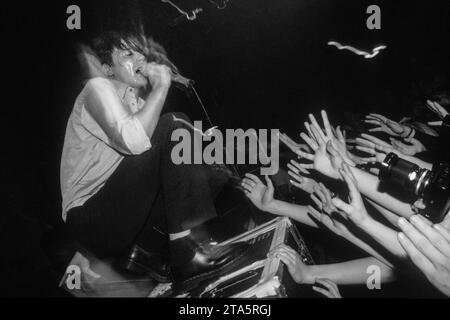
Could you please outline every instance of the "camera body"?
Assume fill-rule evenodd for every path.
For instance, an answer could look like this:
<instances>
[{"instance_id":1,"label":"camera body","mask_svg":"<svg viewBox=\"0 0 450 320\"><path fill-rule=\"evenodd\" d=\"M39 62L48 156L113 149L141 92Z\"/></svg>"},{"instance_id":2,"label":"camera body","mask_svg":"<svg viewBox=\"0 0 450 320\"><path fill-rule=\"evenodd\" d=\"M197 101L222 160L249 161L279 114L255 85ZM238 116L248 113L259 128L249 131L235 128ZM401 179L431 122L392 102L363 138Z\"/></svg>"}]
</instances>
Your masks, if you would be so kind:
<instances>
[{"instance_id":1,"label":"camera body","mask_svg":"<svg viewBox=\"0 0 450 320\"><path fill-rule=\"evenodd\" d=\"M442 221L449 209L450 205L450 164L446 162L436 162L433 166L431 171L420 167L413 163L400 158L395 153L389 153L382 163L379 176L380 181L402 188L408 194L423 200L425 207L424 209L418 209L419 213L427 218L434 223Z\"/></svg>"}]
</instances>

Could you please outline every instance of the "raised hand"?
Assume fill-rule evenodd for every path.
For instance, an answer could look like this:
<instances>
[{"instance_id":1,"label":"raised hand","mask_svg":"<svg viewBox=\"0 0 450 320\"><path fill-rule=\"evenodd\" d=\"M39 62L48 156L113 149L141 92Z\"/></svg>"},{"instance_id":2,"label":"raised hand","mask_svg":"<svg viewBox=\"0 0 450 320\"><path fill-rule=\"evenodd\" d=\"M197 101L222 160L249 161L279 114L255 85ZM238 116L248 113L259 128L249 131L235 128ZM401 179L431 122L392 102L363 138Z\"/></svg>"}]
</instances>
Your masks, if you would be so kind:
<instances>
[{"instance_id":1,"label":"raised hand","mask_svg":"<svg viewBox=\"0 0 450 320\"><path fill-rule=\"evenodd\" d=\"M337 197L332 199L333 204L338 208L340 213L343 213L343 216L351 220L355 225L360 226L370 218L365 207L360 193L357 188L357 184L356 179L353 175L348 165L344 164L343 169L338 170L340 173L347 185L349 190L349 203L346 203Z\"/></svg>"},{"instance_id":2,"label":"raised hand","mask_svg":"<svg viewBox=\"0 0 450 320\"><path fill-rule=\"evenodd\" d=\"M359 144L355 147L359 150L368 153L373 157L367 158L367 160L372 160L369 162L382 162L385 158L388 153L393 152L400 156L402 154L399 151L394 149L393 146L382 140L367 134L362 134L361 137L363 138L356 138L356 143Z\"/></svg>"},{"instance_id":3,"label":"raised hand","mask_svg":"<svg viewBox=\"0 0 450 320\"><path fill-rule=\"evenodd\" d=\"M316 285L313 285L313 290L320 293L328 298L334 299L338 298L342 298L342 297L337 286L334 282L329 279L322 279L318 278L317 280L316 278L315 284L319 284L323 286L324 288L320 287Z\"/></svg>"},{"instance_id":4,"label":"raised hand","mask_svg":"<svg viewBox=\"0 0 450 320\"><path fill-rule=\"evenodd\" d=\"M409 141L407 141L411 144L406 144L400 141L390 137L390 141L393 148L398 151L405 155L413 156L418 153L422 152L426 150L425 146L418 140L413 138Z\"/></svg>"},{"instance_id":5,"label":"raised hand","mask_svg":"<svg viewBox=\"0 0 450 320\"><path fill-rule=\"evenodd\" d=\"M305 126L309 135L302 132L300 135L312 150L312 153L307 153L302 151L298 151L297 154L302 157L313 162L312 164L299 164L302 169L314 169L329 177L337 179L340 177L336 167L334 167L327 153L327 144L331 144L336 147L340 142L333 134L333 131L329 123L326 113L322 110L322 115L325 131L322 130L313 115L309 115L312 124L305 123ZM340 153L340 154L345 161L349 161L344 152ZM339 152L337 148L335 147L336 151ZM345 142L344 147L345 149Z\"/></svg>"},{"instance_id":6,"label":"raised hand","mask_svg":"<svg viewBox=\"0 0 450 320\"><path fill-rule=\"evenodd\" d=\"M284 133L279 133L278 138L279 136L279 140L287 146L291 151L295 153L299 150L306 151L306 152L310 150L306 144L303 144L297 143Z\"/></svg>"},{"instance_id":7,"label":"raised hand","mask_svg":"<svg viewBox=\"0 0 450 320\"><path fill-rule=\"evenodd\" d=\"M300 175L300 172L304 172L304 169L301 168L300 163L296 162L295 160L291 160L291 162L287 164L288 168L288 173L292 178L290 181L291 184L300 189L308 193L312 193L315 185L319 184L313 179L303 176Z\"/></svg>"},{"instance_id":8,"label":"raised hand","mask_svg":"<svg viewBox=\"0 0 450 320\"><path fill-rule=\"evenodd\" d=\"M427 219L419 215L412 216L409 223L405 218L400 218L398 224L402 232L398 233L398 240L412 261L425 275L432 284L439 290L446 295L450 297L450 216L448 212L443 222L434 225Z\"/></svg>"},{"instance_id":9,"label":"raised hand","mask_svg":"<svg viewBox=\"0 0 450 320\"><path fill-rule=\"evenodd\" d=\"M310 197L314 201L318 208L319 208L326 213L326 214L331 215L332 213L337 211L337 209L332 202L332 199L334 196L329 189L327 189L323 183L319 183L316 187L315 185L313 192Z\"/></svg>"},{"instance_id":10,"label":"raised hand","mask_svg":"<svg viewBox=\"0 0 450 320\"><path fill-rule=\"evenodd\" d=\"M284 244L281 244L269 252L268 256L278 258L285 264L291 276L297 284L306 283L310 282L309 268L302 260L302 259L298 253L290 247Z\"/></svg>"},{"instance_id":11,"label":"raised hand","mask_svg":"<svg viewBox=\"0 0 450 320\"><path fill-rule=\"evenodd\" d=\"M267 186L256 176L250 173L246 173L244 178L241 183L241 187L243 188L246 195L255 206L259 209L263 211L268 211L274 200L274 188L272 182L268 176L265 176Z\"/></svg>"},{"instance_id":12,"label":"raised hand","mask_svg":"<svg viewBox=\"0 0 450 320\"><path fill-rule=\"evenodd\" d=\"M308 205L308 211L311 216L324 226L337 235L345 238L352 233L349 230L346 225L337 219L335 214L328 214L324 212L320 212L313 207ZM316 200L313 201L316 202ZM337 213L337 208L336 211Z\"/></svg>"},{"instance_id":13,"label":"raised hand","mask_svg":"<svg viewBox=\"0 0 450 320\"><path fill-rule=\"evenodd\" d=\"M407 136L411 132L411 128L410 128L395 121L391 120L384 116L379 114L372 113L366 116L365 122L369 124L375 125L377 127L369 129L369 132L384 132L390 135L395 136Z\"/></svg>"},{"instance_id":14,"label":"raised hand","mask_svg":"<svg viewBox=\"0 0 450 320\"><path fill-rule=\"evenodd\" d=\"M436 114L439 118L444 119L449 113L446 109L439 104L439 103L428 100L427 99L427 104L428 108Z\"/></svg>"}]
</instances>

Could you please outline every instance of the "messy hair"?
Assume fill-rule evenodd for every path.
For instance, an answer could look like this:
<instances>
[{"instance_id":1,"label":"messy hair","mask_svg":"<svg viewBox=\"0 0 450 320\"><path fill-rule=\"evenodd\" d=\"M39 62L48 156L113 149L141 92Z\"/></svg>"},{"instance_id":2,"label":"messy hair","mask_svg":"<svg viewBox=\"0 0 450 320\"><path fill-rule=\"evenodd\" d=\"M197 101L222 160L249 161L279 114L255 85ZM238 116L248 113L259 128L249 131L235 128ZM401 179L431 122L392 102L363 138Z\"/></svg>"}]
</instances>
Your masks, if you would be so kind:
<instances>
[{"instance_id":1,"label":"messy hair","mask_svg":"<svg viewBox=\"0 0 450 320\"><path fill-rule=\"evenodd\" d=\"M92 42L92 49L102 64L112 65L112 54L115 49L129 50L133 50L138 52L146 56L146 40L144 36L131 33L120 32L114 31L109 31L95 38Z\"/></svg>"}]
</instances>

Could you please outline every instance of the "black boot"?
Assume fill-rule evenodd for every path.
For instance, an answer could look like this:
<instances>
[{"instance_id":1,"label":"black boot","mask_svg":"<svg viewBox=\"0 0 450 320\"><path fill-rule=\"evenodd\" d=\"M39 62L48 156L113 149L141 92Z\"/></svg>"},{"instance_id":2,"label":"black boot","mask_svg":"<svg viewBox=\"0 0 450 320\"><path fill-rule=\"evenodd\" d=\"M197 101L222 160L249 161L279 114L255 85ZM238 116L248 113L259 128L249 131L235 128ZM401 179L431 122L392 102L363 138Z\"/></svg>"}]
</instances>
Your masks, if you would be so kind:
<instances>
[{"instance_id":1,"label":"black boot","mask_svg":"<svg viewBox=\"0 0 450 320\"><path fill-rule=\"evenodd\" d=\"M219 276L228 272L243 258L250 248L249 244L245 242L240 242L227 245L216 245L205 247L198 244L189 236L173 241L170 243L172 259L171 266L175 289L180 292L183 291L188 291L194 288L202 282Z\"/></svg>"},{"instance_id":2,"label":"black boot","mask_svg":"<svg viewBox=\"0 0 450 320\"><path fill-rule=\"evenodd\" d=\"M123 257L120 261L120 266L123 268L136 274L142 275L145 274L157 281L161 283L167 283L172 281L170 273L170 266L166 258L165 260L160 253L149 252L137 245L134 245L126 256Z\"/></svg>"}]
</instances>

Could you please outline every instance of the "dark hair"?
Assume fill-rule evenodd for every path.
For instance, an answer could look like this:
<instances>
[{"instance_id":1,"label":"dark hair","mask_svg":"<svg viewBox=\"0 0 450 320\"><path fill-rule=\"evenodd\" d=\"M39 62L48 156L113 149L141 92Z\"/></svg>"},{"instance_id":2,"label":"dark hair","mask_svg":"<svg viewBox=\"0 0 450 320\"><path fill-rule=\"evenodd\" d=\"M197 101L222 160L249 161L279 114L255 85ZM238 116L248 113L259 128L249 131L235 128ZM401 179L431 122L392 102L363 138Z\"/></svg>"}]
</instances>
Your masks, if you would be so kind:
<instances>
[{"instance_id":1,"label":"dark hair","mask_svg":"<svg viewBox=\"0 0 450 320\"><path fill-rule=\"evenodd\" d=\"M112 54L115 48L125 50L130 49L141 53L146 55L146 40L144 36L131 33L120 32L114 31L108 31L92 40L92 48L102 64L112 65Z\"/></svg>"}]
</instances>

